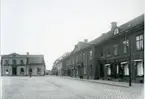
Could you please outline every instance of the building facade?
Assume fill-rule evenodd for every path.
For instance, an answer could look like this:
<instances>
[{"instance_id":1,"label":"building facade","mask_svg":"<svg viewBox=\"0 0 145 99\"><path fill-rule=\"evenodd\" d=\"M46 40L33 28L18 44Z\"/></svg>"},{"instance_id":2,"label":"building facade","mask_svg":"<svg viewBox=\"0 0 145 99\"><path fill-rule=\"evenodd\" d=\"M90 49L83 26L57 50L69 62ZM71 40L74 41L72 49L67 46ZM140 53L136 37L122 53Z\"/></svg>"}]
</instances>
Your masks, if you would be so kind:
<instances>
[{"instance_id":1,"label":"building facade","mask_svg":"<svg viewBox=\"0 0 145 99\"><path fill-rule=\"evenodd\" d=\"M104 33L99 37L89 42L83 41L85 42L80 42L75 46L74 50L70 52L70 55L66 57L62 60L64 64L63 65L64 69L63 70L65 76L77 77L91 79L100 79L109 80L124 81L128 81L129 79L129 75L131 75L131 78L133 82L138 82L143 83L144 81L144 14L120 26L117 26L117 22L112 22L111 25L111 30L106 33Z\"/></svg>"},{"instance_id":2,"label":"building facade","mask_svg":"<svg viewBox=\"0 0 145 99\"><path fill-rule=\"evenodd\" d=\"M58 75L60 76L64 75L63 68L64 70L64 64L63 59L69 55L69 53L66 53L60 57L58 59L57 58L53 64L52 71L53 76L54 75Z\"/></svg>"},{"instance_id":3,"label":"building facade","mask_svg":"<svg viewBox=\"0 0 145 99\"><path fill-rule=\"evenodd\" d=\"M2 55L1 58L1 75L4 76L27 76L31 73L32 76L40 76L45 75L45 65L44 56L42 55L29 55L29 53L26 54L28 55L22 55L15 53L11 53L13 54L6 55Z\"/></svg>"}]
</instances>

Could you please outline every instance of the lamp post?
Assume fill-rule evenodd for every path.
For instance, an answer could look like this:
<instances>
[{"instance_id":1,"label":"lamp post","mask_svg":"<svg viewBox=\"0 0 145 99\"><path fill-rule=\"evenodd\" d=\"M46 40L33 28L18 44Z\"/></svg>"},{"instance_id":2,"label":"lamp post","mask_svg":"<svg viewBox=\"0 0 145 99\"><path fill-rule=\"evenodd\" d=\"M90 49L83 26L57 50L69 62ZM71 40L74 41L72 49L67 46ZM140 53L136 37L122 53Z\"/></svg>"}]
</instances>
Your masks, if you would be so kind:
<instances>
[{"instance_id":1,"label":"lamp post","mask_svg":"<svg viewBox=\"0 0 145 99\"><path fill-rule=\"evenodd\" d=\"M126 45L124 46L127 46L127 43L129 43L129 86L132 86L132 82L131 71L131 66L132 58L132 54L131 53L132 49L131 38L130 40L128 36L128 42L127 41L126 36L127 38L127 32L125 30L125 43Z\"/></svg>"},{"instance_id":2,"label":"lamp post","mask_svg":"<svg viewBox=\"0 0 145 99\"><path fill-rule=\"evenodd\" d=\"M132 82L131 71L131 67L132 57L131 54L132 56L131 51L132 47L131 46L131 40L129 40L129 86L132 86Z\"/></svg>"}]
</instances>

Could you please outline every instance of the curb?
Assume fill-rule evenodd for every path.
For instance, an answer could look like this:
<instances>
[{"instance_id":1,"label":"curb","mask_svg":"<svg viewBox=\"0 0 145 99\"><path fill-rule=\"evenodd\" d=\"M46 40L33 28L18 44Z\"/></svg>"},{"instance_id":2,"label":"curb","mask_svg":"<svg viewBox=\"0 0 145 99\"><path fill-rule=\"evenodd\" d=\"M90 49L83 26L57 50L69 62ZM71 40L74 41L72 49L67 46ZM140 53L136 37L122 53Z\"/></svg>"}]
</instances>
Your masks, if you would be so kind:
<instances>
[{"instance_id":1,"label":"curb","mask_svg":"<svg viewBox=\"0 0 145 99\"><path fill-rule=\"evenodd\" d=\"M120 87L131 88L129 86L125 85L113 84L101 82L93 81L85 79L81 79L77 78L79 79L76 78L66 77L58 76L65 79L77 80L82 81L87 81L88 82L101 84L113 86Z\"/></svg>"}]
</instances>

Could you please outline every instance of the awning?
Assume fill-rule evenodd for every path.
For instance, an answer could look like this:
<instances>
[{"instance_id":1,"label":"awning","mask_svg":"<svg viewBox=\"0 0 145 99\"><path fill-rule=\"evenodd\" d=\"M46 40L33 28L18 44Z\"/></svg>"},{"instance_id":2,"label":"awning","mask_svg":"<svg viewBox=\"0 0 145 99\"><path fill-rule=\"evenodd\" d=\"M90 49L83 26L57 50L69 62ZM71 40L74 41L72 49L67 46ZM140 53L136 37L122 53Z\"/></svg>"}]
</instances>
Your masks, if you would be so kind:
<instances>
[{"instance_id":1,"label":"awning","mask_svg":"<svg viewBox=\"0 0 145 99\"><path fill-rule=\"evenodd\" d=\"M110 66L110 64L105 64L105 66Z\"/></svg>"},{"instance_id":2,"label":"awning","mask_svg":"<svg viewBox=\"0 0 145 99\"><path fill-rule=\"evenodd\" d=\"M121 62L121 64L127 64L129 62Z\"/></svg>"},{"instance_id":3,"label":"awning","mask_svg":"<svg viewBox=\"0 0 145 99\"><path fill-rule=\"evenodd\" d=\"M136 62L141 61L144 61L142 59L133 60Z\"/></svg>"}]
</instances>

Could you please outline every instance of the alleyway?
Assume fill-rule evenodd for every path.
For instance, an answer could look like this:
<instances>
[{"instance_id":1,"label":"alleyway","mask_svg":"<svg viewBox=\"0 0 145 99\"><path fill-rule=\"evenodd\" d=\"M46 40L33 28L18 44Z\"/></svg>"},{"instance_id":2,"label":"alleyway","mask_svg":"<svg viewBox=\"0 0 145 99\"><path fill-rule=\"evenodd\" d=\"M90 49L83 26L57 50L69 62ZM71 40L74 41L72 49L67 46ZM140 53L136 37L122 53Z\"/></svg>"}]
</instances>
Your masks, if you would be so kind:
<instances>
[{"instance_id":1,"label":"alleyway","mask_svg":"<svg viewBox=\"0 0 145 99\"><path fill-rule=\"evenodd\" d=\"M62 78L64 77L51 76L47 76L43 77L33 77L32 78L28 77L2 77L2 99L143 99L143 85L136 87L134 86L129 88L127 87L112 86L108 85L100 84L84 81L70 79Z\"/></svg>"}]
</instances>

